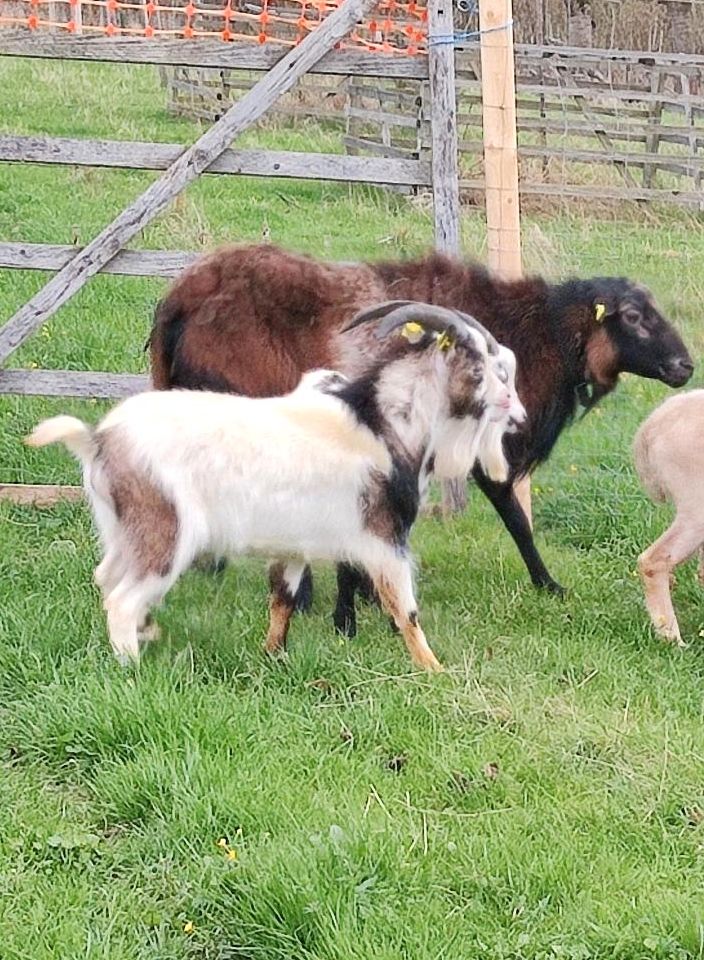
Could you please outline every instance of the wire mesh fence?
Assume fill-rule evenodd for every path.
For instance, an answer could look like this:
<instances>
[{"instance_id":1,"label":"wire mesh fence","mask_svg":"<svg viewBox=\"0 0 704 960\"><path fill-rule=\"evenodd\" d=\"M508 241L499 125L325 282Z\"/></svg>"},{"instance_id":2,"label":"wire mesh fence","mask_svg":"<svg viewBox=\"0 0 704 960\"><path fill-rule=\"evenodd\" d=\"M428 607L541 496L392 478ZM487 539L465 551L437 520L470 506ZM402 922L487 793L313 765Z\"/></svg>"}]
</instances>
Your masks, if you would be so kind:
<instances>
[{"instance_id":1,"label":"wire mesh fence","mask_svg":"<svg viewBox=\"0 0 704 960\"><path fill-rule=\"evenodd\" d=\"M219 39L225 42L235 41L294 46L318 26L327 15L339 7L342 0L262 0L258 3L243 0L143 0L0 0L0 27L25 28L30 31L59 31L75 34L175 39ZM411 56L427 50L427 11L425 5L414 0L381 0L373 18L362 21L341 46Z\"/></svg>"}]
</instances>

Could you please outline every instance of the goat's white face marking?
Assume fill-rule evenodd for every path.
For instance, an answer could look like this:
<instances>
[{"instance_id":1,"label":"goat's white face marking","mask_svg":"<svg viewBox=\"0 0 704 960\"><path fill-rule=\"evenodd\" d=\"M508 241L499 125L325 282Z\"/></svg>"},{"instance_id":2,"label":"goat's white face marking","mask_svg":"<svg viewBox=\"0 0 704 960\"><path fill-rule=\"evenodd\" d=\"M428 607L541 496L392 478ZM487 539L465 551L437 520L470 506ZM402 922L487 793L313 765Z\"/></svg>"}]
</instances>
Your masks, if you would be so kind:
<instances>
[{"instance_id":1,"label":"goat's white face marking","mask_svg":"<svg viewBox=\"0 0 704 960\"><path fill-rule=\"evenodd\" d=\"M526 420L527 415L525 409L518 396L515 386L516 360L513 351L503 345L499 345L499 351L497 355L489 359L489 366L493 373L486 399L488 404L493 408L489 418L495 422L506 421L508 427L514 429Z\"/></svg>"}]
</instances>

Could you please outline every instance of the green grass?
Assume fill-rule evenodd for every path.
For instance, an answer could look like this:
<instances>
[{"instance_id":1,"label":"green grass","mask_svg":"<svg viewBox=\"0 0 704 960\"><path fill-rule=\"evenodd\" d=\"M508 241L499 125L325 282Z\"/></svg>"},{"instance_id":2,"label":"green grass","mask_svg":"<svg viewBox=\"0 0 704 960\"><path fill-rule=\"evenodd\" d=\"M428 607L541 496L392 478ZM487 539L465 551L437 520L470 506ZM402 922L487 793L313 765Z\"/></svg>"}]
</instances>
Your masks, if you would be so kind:
<instances>
[{"instance_id":1,"label":"green grass","mask_svg":"<svg viewBox=\"0 0 704 960\"><path fill-rule=\"evenodd\" d=\"M260 563L244 563L213 579L192 572L174 589L159 617L165 635L133 673L113 664L91 575L96 555L90 518L82 505L38 510L0 506L0 957L249 960L554 960L679 960L704 956L704 655L702 599L690 566L679 573L675 600L690 649L680 654L651 637L634 568L636 555L669 521L641 495L630 464L629 445L637 424L668 390L628 377L616 395L562 438L553 459L536 477L536 523L540 547L551 570L570 590L564 602L534 593L508 535L477 495L466 515L445 525L424 519L414 533L423 621L447 674L431 678L413 673L402 645L375 610L362 609L358 639L343 643L331 632L332 573L320 571L314 613L294 623L287 662L271 664L262 655L267 593ZM324 256L348 258L408 254L429 246L432 224L426 207L368 189L213 177L197 185L139 241L143 246L185 249L259 237L266 225L274 241ZM648 282L700 357L704 233L698 220L681 215L618 211L598 222L584 209L525 220L526 261L548 275L624 273ZM189 141L196 127L166 117L156 77L150 70L25 63L9 59L0 64L1 126L6 131ZM80 369L145 370L142 346L162 283L105 277L96 279L23 349L16 362ZM0 168L0 238L63 243L87 239L150 181L150 175L5 165ZM95 419L104 404L5 398L0 404L0 481L76 482L76 467L61 451L27 452L19 440L41 415L65 409ZM250 134L249 142L339 150L332 132L274 127ZM40 275L0 272L3 317L9 316L42 282ZM481 256L485 245L481 211L464 212L464 249ZM237 853L232 861L216 843L223 836Z\"/></svg>"}]
</instances>

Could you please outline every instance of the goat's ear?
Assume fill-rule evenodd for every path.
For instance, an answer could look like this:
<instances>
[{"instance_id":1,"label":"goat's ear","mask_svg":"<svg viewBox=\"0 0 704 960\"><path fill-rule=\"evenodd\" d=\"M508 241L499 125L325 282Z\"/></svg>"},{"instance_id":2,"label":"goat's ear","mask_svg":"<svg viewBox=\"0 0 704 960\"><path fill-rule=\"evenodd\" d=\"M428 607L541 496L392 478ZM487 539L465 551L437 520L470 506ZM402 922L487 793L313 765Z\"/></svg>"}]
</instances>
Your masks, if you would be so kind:
<instances>
[{"instance_id":1,"label":"goat's ear","mask_svg":"<svg viewBox=\"0 0 704 960\"><path fill-rule=\"evenodd\" d=\"M605 292L601 295L597 295L593 300L594 317L595 321L600 324L610 317L617 315L620 311L620 304L619 299L616 295Z\"/></svg>"},{"instance_id":2,"label":"goat's ear","mask_svg":"<svg viewBox=\"0 0 704 960\"><path fill-rule=\"evenodd\" d=\"M455 344L455 338L449 330L437 335L436 344L439 351L446 352L450 350Z\"/></svg>"}]
</instances>

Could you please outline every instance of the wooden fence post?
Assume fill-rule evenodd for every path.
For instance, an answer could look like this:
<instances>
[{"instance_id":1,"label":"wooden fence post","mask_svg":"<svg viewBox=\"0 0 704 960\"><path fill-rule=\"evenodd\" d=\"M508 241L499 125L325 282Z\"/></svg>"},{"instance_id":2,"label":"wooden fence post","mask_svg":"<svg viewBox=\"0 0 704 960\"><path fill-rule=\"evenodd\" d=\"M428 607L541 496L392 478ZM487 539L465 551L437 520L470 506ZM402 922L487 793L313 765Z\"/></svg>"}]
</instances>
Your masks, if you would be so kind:
<instances>
[{"instance_id":1,"label":"wooden fence post","mask_svg":"<svg viewBox=\"0 0 704 960\"><path fill-rule=\"evenodd\" d=\"M125 244L166 208L171 201L219 157L236 136L262 116L272 104L344 37L363 16L376 5L377 0L344 0L342 6L329 15L318 28L280 59L266 75L213 126L179 157L168 170L62 269L0 329L0 363L4 360L41 326L49 317L122 249Z\"/></svg>"},{"instance_id":2,"label":"wooden fence post","mask_svg":"<svg viewBox=\"0 0 704 960\"><path fill-rule=\"evenodd\" d=\"M456 257L460 252L460 213L455 58L453 0L428 0L429 30L428 55L431 133L431 162L433 195L435 246L437 250ZM442 509L444 514L463 511L467 504L466 480L442 481Z\"/></svg>"},{"instance_id":3,"label":"wooden fence post","mask_svg":"<svg viewBox=\"0 0 704 960\"><path fill-rule=\"evenodd\" d=\"M483 121L489 266L508 279L520 276L522 272L520 236L514 62L511 0L479 0L481 41Z\"/></svg>"},{"instance_id":4,"label":"wooden fence post","mask_svg":"<svg viewBox=\"0 0 704 960\"><path fill-rule=\"evenodd\" d=\"M520 277L522 270L518 178L518 164L514 56L511 0L479 0L484 145L487 222L488 265L508 280ZM515 485L514 491L532 526L530 481L529 476Z\"/></svg>"},{"instance_id":5,"label":"wooden fence post","mask_svg":"<svg viewBox=\"0 0 704 960\"><path fill-rule=\"evenodd\" d=\"M436 249L454 256L460 253L460 217L457 122L455 78L455 54L452 0L428 0L429 26L428 61L430 93L433 195Z\"/></svg>"}]
</instances>

